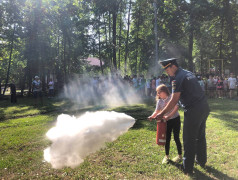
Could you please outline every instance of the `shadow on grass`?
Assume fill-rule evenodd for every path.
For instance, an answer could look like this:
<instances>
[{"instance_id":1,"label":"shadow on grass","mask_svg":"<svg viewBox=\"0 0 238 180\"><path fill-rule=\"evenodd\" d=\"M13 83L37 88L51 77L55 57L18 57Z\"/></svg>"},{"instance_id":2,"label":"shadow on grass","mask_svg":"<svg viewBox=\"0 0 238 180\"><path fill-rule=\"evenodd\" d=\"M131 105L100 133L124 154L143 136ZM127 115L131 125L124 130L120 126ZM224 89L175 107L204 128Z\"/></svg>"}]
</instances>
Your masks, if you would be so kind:
<instances>
[{"instance_id":1,"label":"shadow on grass","mask_svg":"<svg viewBox=\"0 0 238 180\"><path fill-rule=\"evenodd\" d=\"M213 100L209 100L209 104L211 109L211 115L216 118L222 121L225 125L226 126L230 129L232 129L238 131L238 123L237 114L234 114L234 112L238 112L238 110L237 101L235 101L227 99L222 99L224 100L219 99L215 99Z\"/></svg>"},{"instance_id":2,"label":"shadow on grass","mask_svg":"<svg viewBox=\"0 0 238 180\"><path fill-rule=\"evenodd\" d=\"M232 129L238 131L238 122L237 115L232 116L228 114L225 113L221 115L214 115L212 116L224 122L225 123L225 127L226 126L230 129ZM224 116L225 116L227 117L225 118L229 120L225 120L224 121Z\"/></svg>"},{"instance_id":3,"label":"shadow on grass","mask_svg":"<svg viewBox=\"0 0 238 180\"><path fill-rule=\"evenodd\" d=\"M235 180L234 178L230 177L227 175L217 170L210 166L207 166L206 164L205 168L204 168L207 173L209 173L209 176L206 174L200 171L196 168L194 166L194 174L189 176L191 176L191 178L201 180L199 179L206 180L213 180L214 178L218 179ZM181 168L181 164L175 163L171 161L170 160L170 164L175 166L176 167L180 170L182 171Z\"/></svg>"},{"instance_id":4,"label":"shadow on grass","mask_svg":"<svg viewBox=\"0 0 238 180\"><path fill-rule=\"evenodd\" d=\"M13 104L9 101L11 100L1 101L0 104L0 108L1 106L0 113L0 121L2 121L13 118L18 118L26 116L31 116L41 114L49 113L53 111L58 111L56 110L60 108L60 106L56 106L55 103L59 102L63 101L62 100L55 98L54 100L50 100L45 97L43 99L43 103L41 106L40 101L36 106L33 97L19 97L18 100L18 102ZM7 108L13 108L12 110L8 110L8 112L6 112ZM35 111L36 109L37 111L37 112Z\"/></svg>"},{"instance_id":5,"label":"shadow on grass","mask_svg":"<svg viewBox=\"0 0 238 180\"><path fill-rule=\"evenodd\" d=\"M132 128L133 129L145 129L154 131L155 130L156 132L156 125L155 121L150 122L148 119L148 115L149 117L153 112L153 110L150 110L155 108L150 104L149 105L141 104L142 105L126 106L116 108L112 109L119 112L122 112L136 119L136 121Z\"/></svg>"},{"instance_id":6,"label":"shadow on grass","mask_svg":"<svg viewBox=\"0 0 238 180\"><path fill-rule=\"evenodd\" d=\"M43 104L40 103L39 98L37 103L35 106L35 101L33 97L20 97L19 99L18 97L18 102L14 104L10 103L10 100L5 100L0 102L0 121L4 121L10 119L19 118L29 116L33 116L41 114L53 113L58 114L63 114L61 113L72 115L78 115L86 111L94 111L101 110L105 108L105 106L98 106L90 105L86 106L82 105L78 105L71 102L66 99L61 99L56 97L51 99L46 98L48 97L43 97ZM13 109L8 109L8 113L6 108L11 108Z\"/></svg>"},{"instance_id":7,"label":"shadow on grass","mask_svg":"<svg viewBox=\"0 0 238 180\"><path fill-rule=\"evenodd\" d=\"M230 177L227 175L217 170L210 166L206 166L205 168L207 172L218 179L234 180L236 180L234 178Z\"/></svg>"},{"instance_id":8,"label":"shadow on grass","mask_svg":"<svg viewBox=\"0 0 238 180\"><path fill-rule=\"evenodd\" d=\"M5 115L3 111L4 110L0 110L0 122L4 120L5 119Z\"/></svg>"}]
</instances>

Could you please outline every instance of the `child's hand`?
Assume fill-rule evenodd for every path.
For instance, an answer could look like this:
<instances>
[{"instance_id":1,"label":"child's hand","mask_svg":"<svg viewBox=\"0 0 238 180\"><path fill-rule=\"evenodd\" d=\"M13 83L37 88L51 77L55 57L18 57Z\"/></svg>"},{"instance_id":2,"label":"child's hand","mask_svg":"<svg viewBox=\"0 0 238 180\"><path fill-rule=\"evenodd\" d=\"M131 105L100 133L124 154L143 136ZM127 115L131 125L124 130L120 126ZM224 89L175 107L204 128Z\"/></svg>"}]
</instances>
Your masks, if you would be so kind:
<instances>
[{"instance_id":1,"label":"child's hand","mask_svg":"<svg viewBox=\"0 0 238 180\"><path fill-rule=\"evenodd\" d=\"M163 119L167 121L169 120L169 116L164 116Z\"/></svg>"},{"instance_id":2,"label":"child's hand","mask_svg":"<svg viewBox=\"0 0 238 180\"><path fill-rule=\"evenodd\" d=\"M159 113L155 118L156 118L157 122L159 122L163 119L163 115Z\"/></svg>"},{"instance_id":3,"label":"child's hand","mask_svg":"<svg viewBox=\"0 0 238 180\"><path fill-rule=\"evenodd\" d=\"M157 120L157 123L161 122L163 120Z\"/></svg>"},{"instance_id":4,"label":"child's hand","mask_svg":"<svg viewBox=\"0 0 238 180\"><path fill-rule=\"evenodd\" d=\"M149 116L148 119L150 121L152 121L153 117L151 116Z\"/></svg>"}]
</instances>

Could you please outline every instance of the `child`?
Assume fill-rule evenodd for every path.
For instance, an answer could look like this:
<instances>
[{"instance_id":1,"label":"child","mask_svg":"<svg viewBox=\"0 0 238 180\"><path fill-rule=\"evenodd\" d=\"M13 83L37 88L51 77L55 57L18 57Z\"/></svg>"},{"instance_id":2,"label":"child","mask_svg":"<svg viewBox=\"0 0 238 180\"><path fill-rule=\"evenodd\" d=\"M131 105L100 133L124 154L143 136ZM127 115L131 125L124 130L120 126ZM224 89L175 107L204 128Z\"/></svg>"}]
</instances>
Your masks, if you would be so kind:
<instances>
[{"instance_id":1,"label":"child","mask_svg":"<svg viewBox=\"0 0 238 180\"><path fill-rule=\"evenodd\" d=\"M223 91L224 89L223 78L219 76L218 78L217 85L217 89L219 98L223 98Z\"/></svg>"},{"instance_id":2,"label":"child","mask_svg":"<svg viewBox=\"0 0 238 180\"><path fill-rule=\"evenodd\" d=\"M51 77L50 80L48 84L49 90L49 98L52 98L54 95L54 82Z\"/></svg>"},{"instance_id":3,"label":"child","mask_svg":"<svg viewBox=\"0 0 238 180\"><path fill-rule=\"evenodd\" d=\"M214 98L215 97L215 93L216 87L215 86L215 82L212 75L210 75L208 80L207 81L207 86L209 93L209 98Z\"/></svg>"},{"instance_id":4,"label":"child","mask_svg":"<svg viewBox=\"0 0 238 180\"><path fill-rule=\"evenodd\" d=\"M41 105L43 105L42 92L42 85L39 77L37 76L35 76L35 80L32 82L32 86L33 94L35 101L35 105L37 105L37 100L38 96L40 97Z\"/></svg>"},{"instance_id":5,"label":"child","mask_svg":"<svg viewBox=\"0 0 238 180\"><path fill-rule=\"evenodd\" d=\"M178 105L176 105L173 110L165 115L164 118L167 122L166 140L165 149L166 155L163 160L162 163L163 164L167 164L169 161L169 153L171 136L172 130L174 135L174 140L175 140L178 152L178 156L177 156L171 160L177 163L181 161L182 161L182 152L181 143L179 138L180 130L181 125L180 118L178 111ZM150 119L148 120L151 120L156 117L156 116L167 104L170 101L171 97L170 93L167 87L163 84L161 85L159 85L156 89L157 94L156 97L157 102L155 111L154 112L151 116L147 117Z\"/></svg>"}]
</instances>

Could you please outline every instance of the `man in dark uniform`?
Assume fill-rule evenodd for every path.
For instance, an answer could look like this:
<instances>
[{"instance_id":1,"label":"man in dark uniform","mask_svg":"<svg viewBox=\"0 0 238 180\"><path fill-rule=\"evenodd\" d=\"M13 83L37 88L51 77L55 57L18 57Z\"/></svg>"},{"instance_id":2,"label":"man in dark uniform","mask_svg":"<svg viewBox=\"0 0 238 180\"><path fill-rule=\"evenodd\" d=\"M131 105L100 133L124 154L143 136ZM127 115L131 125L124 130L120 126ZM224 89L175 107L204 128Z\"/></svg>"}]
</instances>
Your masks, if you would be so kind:
<instances>
[{"instance_id":1,"label":"man in dark uniform","mask_svg":"<svg viewBox=\"0 0 238 180\"><path fill-rule=\"evenodd\" d=\"M179 67L175 58L160 61L160 63L167 73L172 79L172 98L164 109L155 117L159 120L163 119L164 114L172 110L173 107L177 104L179 100L184 109L184 117L183 136L184 150L183 165L183 169L186 174L191 174L193 171L195 157L197 162L200 166L204 167L207 160L206 142L205 131L206 124L206 120L209 114L209 107L206 99L205 94L200 85L195 75L189 71L187 71Z\"/></svg>"}]
</instances>

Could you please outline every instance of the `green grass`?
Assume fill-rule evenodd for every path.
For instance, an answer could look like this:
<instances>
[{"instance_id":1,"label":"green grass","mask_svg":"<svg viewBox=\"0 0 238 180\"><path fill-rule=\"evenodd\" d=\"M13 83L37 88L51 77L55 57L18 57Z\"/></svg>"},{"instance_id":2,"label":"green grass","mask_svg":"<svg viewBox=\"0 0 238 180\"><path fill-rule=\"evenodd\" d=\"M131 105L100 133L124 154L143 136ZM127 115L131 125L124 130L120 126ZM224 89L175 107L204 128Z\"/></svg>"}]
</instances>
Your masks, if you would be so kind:
<instances>
[{"instance_id":1,"label":"green grass","mask_svg":"<svg viewBox=\"0 0 238 180\"><path fill-rule=\"evenodd\" d=\"M111 143L107 143L106 147L89 156L76 168L52 169L50 164L44 161L43 156L43 150L51 144L45 136L46 132L53 127L58 114L62 113L77 114L89 110L99 109L102 107L89 107L78 109L80 107L75 107L74 109L68 108L69 102L60 100L44 100L44 106L32 106L30 99L21 99L18 105L11 105L5 101L0 103L0 110L2 119L0 121L0 177L3 179L191 179L191 177L184 175L175 164L162 165L161 162L165 154L164 148L155 144L156 134L156 126L155 122L148 122L147 117L154 111L154 103L141 104L133 106L125 106L113 109L119 112L123 112L134 117L137 120L134 126L127 132ZM238 130L238 110L237 101L225 100L218 99L209 101L211 112L207 122L207 131L208 160L206 169L202 169L199 165L195 165L195 179L238 179L238 152L237 148ZM177 150L174 142L172 139L170 152L171 157L176 156ZM183 120L183 114L181 110L180 113Z\"/></svg>"}]
</instances>

